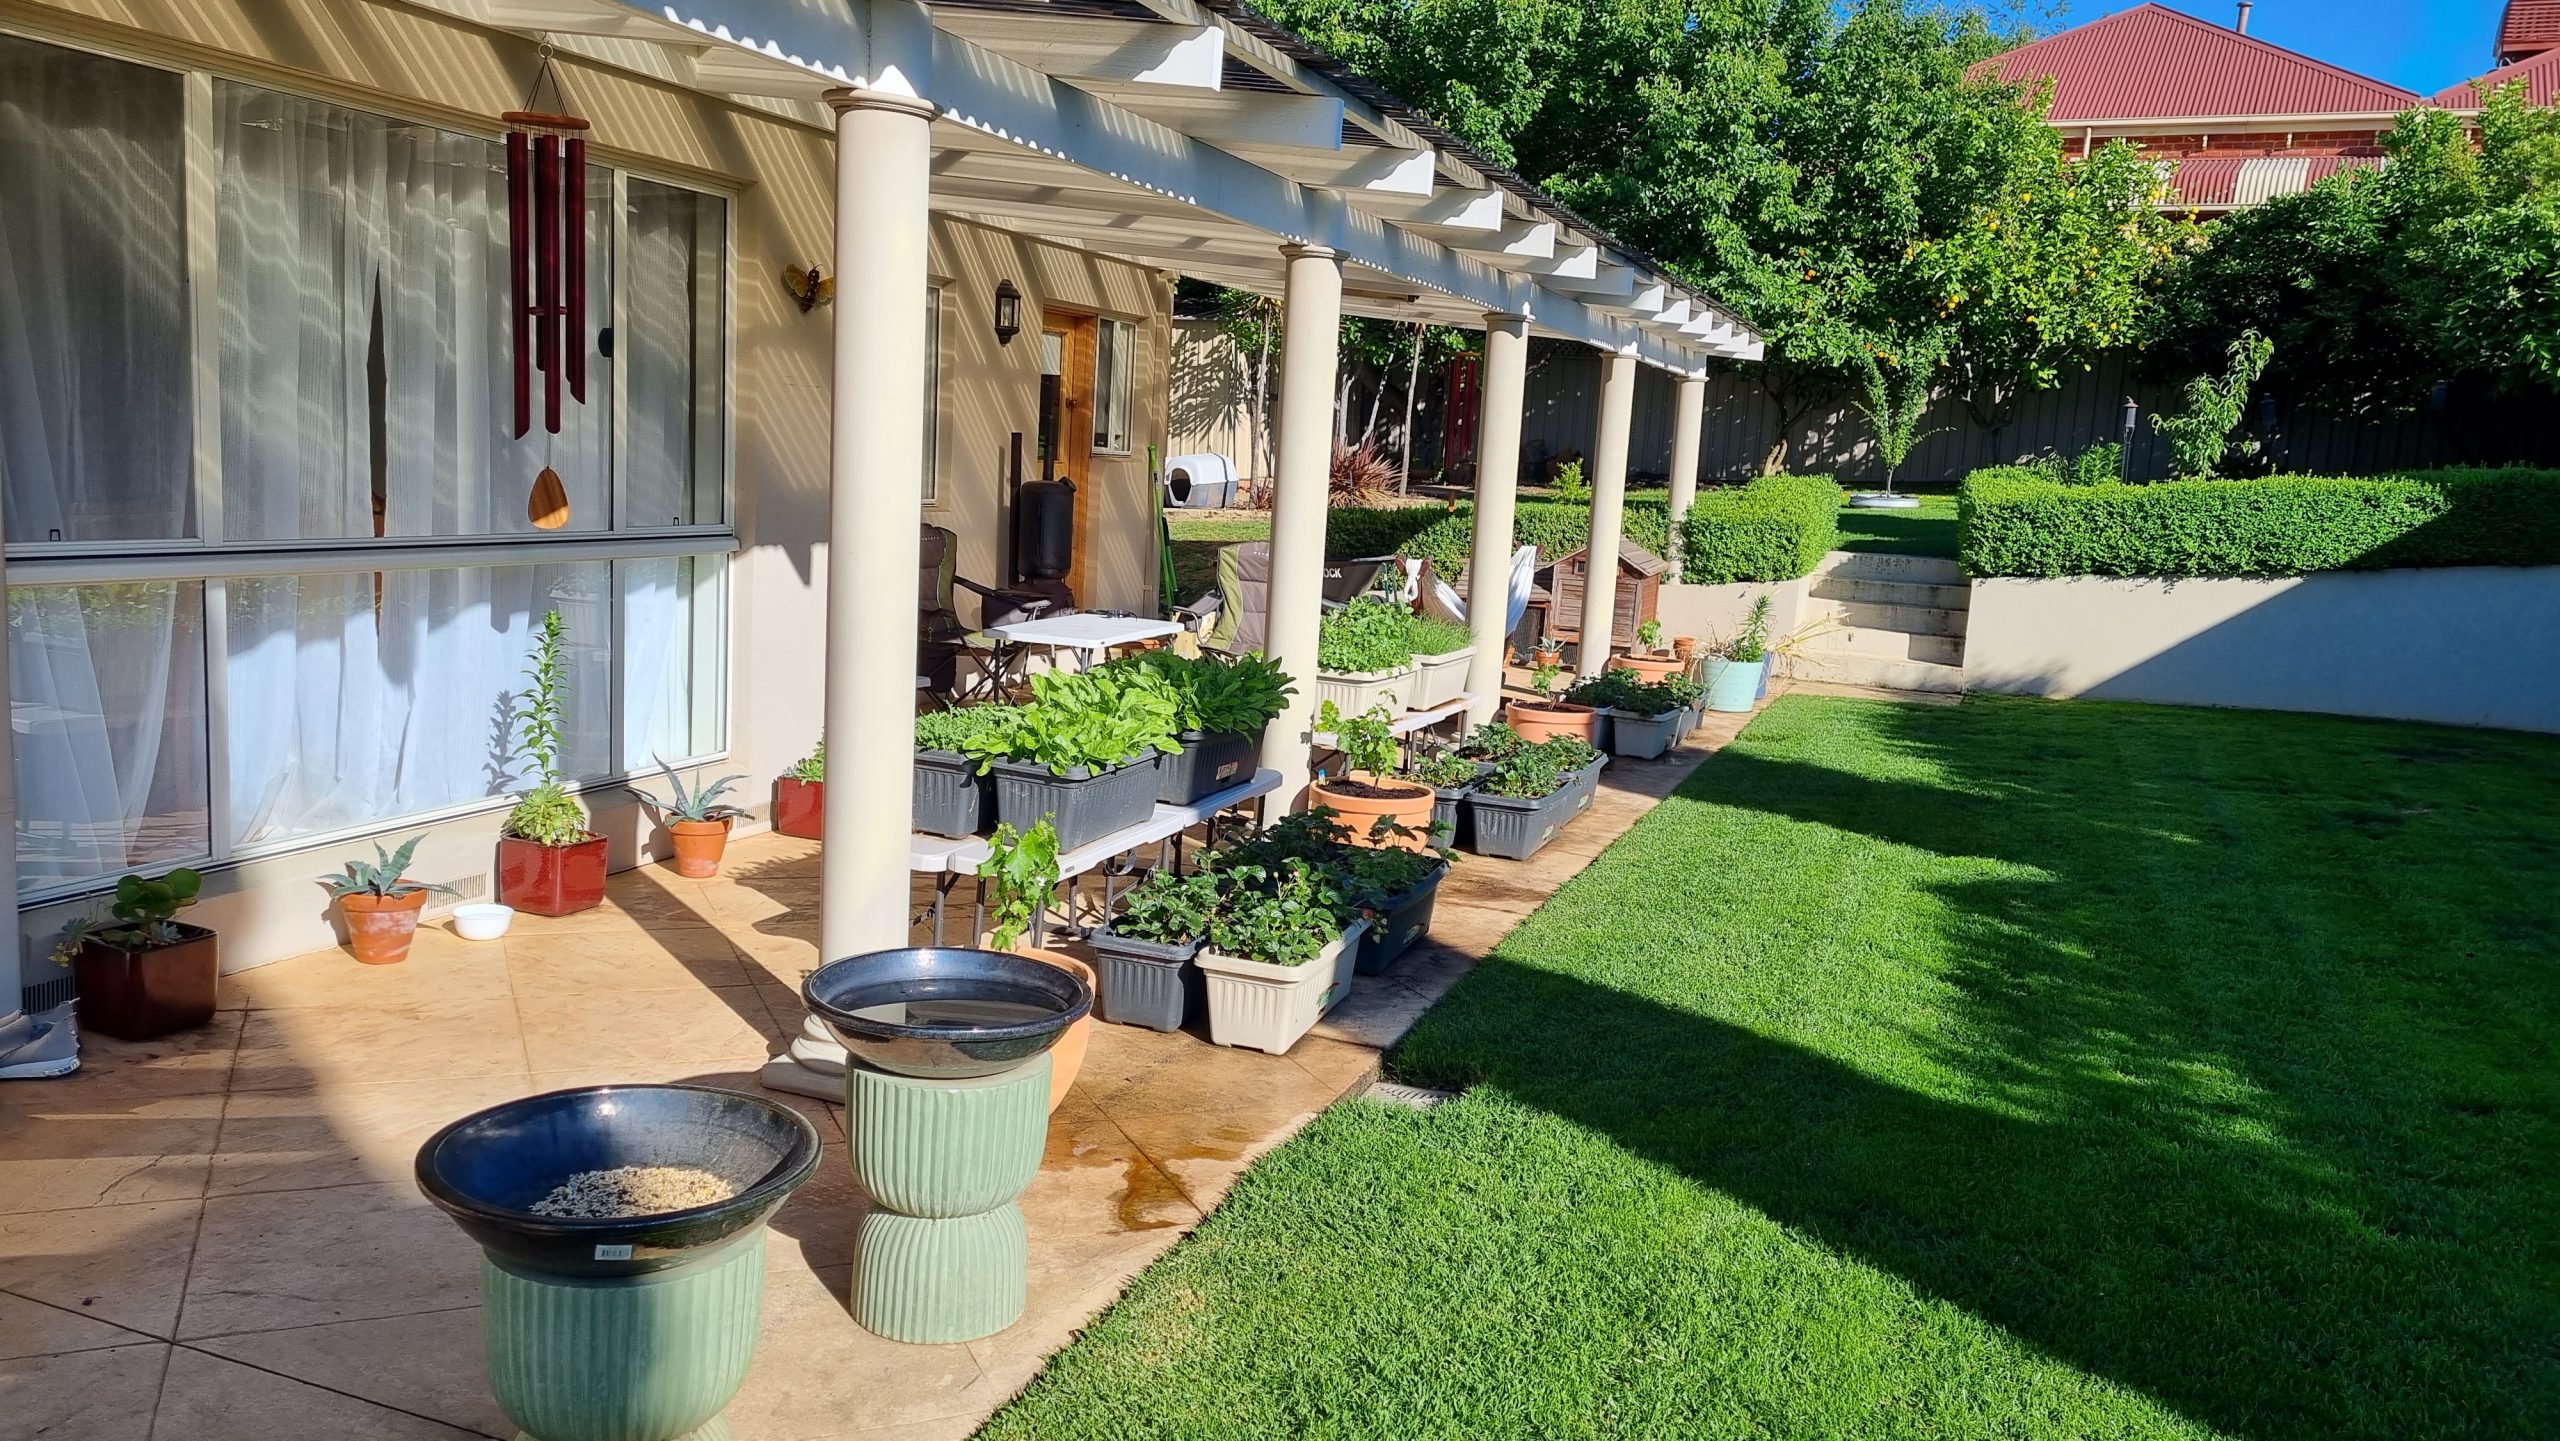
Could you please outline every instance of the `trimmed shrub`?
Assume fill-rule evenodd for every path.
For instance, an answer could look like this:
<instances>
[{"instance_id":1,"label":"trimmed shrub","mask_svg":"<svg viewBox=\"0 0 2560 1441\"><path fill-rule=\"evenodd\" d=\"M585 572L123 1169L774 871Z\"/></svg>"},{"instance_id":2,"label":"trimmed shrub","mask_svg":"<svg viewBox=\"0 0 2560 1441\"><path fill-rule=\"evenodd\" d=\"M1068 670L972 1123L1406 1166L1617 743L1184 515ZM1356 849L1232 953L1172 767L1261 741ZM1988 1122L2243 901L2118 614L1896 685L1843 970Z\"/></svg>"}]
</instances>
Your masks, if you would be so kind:
<instances>
[{"instance_id":1,"label":"trimmed shrub","mask_svg":"<svg viewBox=\"0 0 2560 1441\"><path fill-rule=\"evenodd\" d=\"M1335 559L1393 554L1429 559L1444 576L1460 575L1470 558L1473 541L1472 505L1462 502L1455 507L1339 508L1328 515L1327 555ZM1537 545L1545 562L1584 547L1589 540L1589 506L1555 502L1525 501L1516 506L1513 543ZM1628 499L1623 517L1626 538L1659 554L1665 553L1668 533L1667 506L1661 499Z\"/></svg>"},{"instance_id":2,"label":"trimmed shrub","mask_svg":"<svg viewBox=\"0 0 2560 1441\"><path fill-rule=\"evenodd\" d=\"M1742 487L1700 491L1684 522L1681 578L1689 583L1778 582L1808 575L1837 544L1839 512L1845 498L1839 485L1828 476L1780 475L1759 478Z\"/></svg>"},{"instance_id":3,"label":"trimmed shrub","mask_svg":"<svg viewBox=\"0 0 2560 1441\"><path fill-rule=\"evenodd\" d=\"M2321 570L2560 564L2560 472L2525 470L2441 470L2368 478L2302 476L2066 486L2030 467L2001 467L1973 473L1959 489L1960 562L1972 576L2226 576L2289 575Z\"/></svg>"}]
</instances>

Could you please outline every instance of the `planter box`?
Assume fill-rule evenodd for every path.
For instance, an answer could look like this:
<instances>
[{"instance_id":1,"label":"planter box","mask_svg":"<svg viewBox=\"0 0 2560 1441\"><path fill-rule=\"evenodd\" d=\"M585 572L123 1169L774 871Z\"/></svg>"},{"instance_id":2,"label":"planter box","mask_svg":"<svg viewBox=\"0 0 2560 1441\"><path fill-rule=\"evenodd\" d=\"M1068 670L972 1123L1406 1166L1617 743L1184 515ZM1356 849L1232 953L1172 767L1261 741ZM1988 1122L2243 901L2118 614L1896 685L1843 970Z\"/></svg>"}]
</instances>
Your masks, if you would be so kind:
<instances>
[{"instance_id":1,"label":"planter box","mask_svg":"<svg viewBox=\"0 0 2560 1441\"><path fill-rule=\"evenodd\" d=\"M1319 671L1316 678L1314 700L1319 711L1324 702L1332 701L1344 717L1356 717L1383 703L1391 713L1405 709L1405 699L1413 690L1413 665L1387 670L1340 673Z\"/></svg>"},{"instance_id":2,"label":"planter box","mask_svg":"<svg viewBox=\"0 0 2560 1441\"><path fill-rule=\"evenodd\" d=\"M1195 1005L1205 1009L1205 978L1194 962L1202 944L1198 939L1178 946L1126 938L1107 925L1093 930L1087 939L1095 955L1098 979L1096 1013L1107 1022L1169 1032L1180 1028Z\"/></svg>"},{"instance_id":3,"label":"planter box","mask_svg":"<svg viewBox=\"0 0 2560 1441\"><path fill-rule=\"evenodd\" d=\"M1359 975L1381 975L1429 929L1436 904L1436 893L1449 868L1444 864L1408 893L1390 903L1384 914L1371 919L1355 953L1355 973Z\"/></svg>"},{"instance_id":4,"label":"planter box","mask_svg":"<svg viewBox=\"0 0 2560 1441\"><path fill-rule=\"evenodd\" d=\"M1609 749L1611 754L1634 759L1653 759L1664 755L1678 739L1681 719L1686 713L1686 707L1676 707L1652 716L1635 715L1624 711L1614 711Z\"/></svg>"},{"instance_id":5,"label":"planter box","mask_svg":"<svg viewBox=\"0 0 2560 1441\"><path fill-rule=\"evenodd\" d=\"M1601 773L1607 766L1610 757L1603 755L1595 758L1577 771L1572 779L1568 780L1567 789L1577 792L1578 798L1574 808L1577 813L1588 807L1595 796Z\"/></svg>"},{"instance_id":6,"label":"planter box","mask_svg":"<svg viewBox=\"0 0 2560 1441\"><path fill-rule=\"evenodd\" d=\"M777 833L798 838L817 840L822 838L824 782L784 777L776 779L772 809L772 826Z\"/></svg>"},{"instance_id":7,"label":"planter box","mask_svg":"<svg viewBox=\"0 0 2560 1441\"><path fill-rule=\"evenodd\" d=\"M78 992L77 1019L82 1028L127 1041L145 1041L207 1024L216 1012L218 985L217 936L210 929L176 922L180 939L170 945L133 950L93 937L85 938L74 962Z\"/></svg>"},{"instance_id":8,"label":"planter box","mask_svg":"<svg viewBox=\"0 0 2560 1441\"><path fill-rule=\"evenodd\" d=\"M1196 963L1206 977L1211 1042L1283 1055L1318 1019L1348 994L1353 984L1356 950L1368 924L1356 921L1314 958L1301 966L1275 965L1224 955L1203 948Z\"/></svg>"},{"instance_id":9,"label":"planter box","mask_svg":"<svg viewBox=\"0 0 2560 1441\"><path fill-rule=\"evenodd\" d=\"M987 824L987 794L994 784L989 777L976 774L977 761L957 752L929 749L916 751L912 788L912 828L921 833L950 837L977 835Z\"/></svg>"},{"instance_id":10,"label":"planter box","mask_svg":"<svg viewBox=\"0 0 2560 1441\"><path fill-rule=\"evenodd\" d=\"M1157 763L1159 779L1156 800L1162 803L1185 807L1220 790L1229 789L1252 778L1258 760L1261 736L1256 734L1185 732L1177 737L1182 749L1176 754L1161 755Z\"/></svg>"},{"instance_id":11,"label":"planter box","mask_svg":"<svg viewBox=\"0 0 2560 1441\"><path fill-rule=\"evenodd\" d=\"M1569 777L1557 790L1542 798L1521 798L1498 796L1479 791L1469 801L1472 825L1469 848L1474 853L1503 859L1526 860L1542 849L1589 800L1578 792L1576 782Z\"/></svg>"},{"instance_id":12,"label":"planter box","mask_svg":"<svg viewBox=\"0 0 2560 1441\"><path fill-rule=\"evenodd\" d=\"M1715 656L1705 663L1706 689L1705 700L1708 710L1729 713L1748 713L1754 708L1763 684L1764 665L1760 662L1743 663Z\"/></svg>"},{"instance_id":13,"label":"planter box","mask_svg":"<svg viewBox=\"0 0 2560 1441\"><path fill-rule=\"evenodd\" d=\"M1433 818L1434 844L1455 847L1464 847L1471 834L1469 800L1476 792L1477 782L1471 782L1455 787L1436 788Z\"/></svg>"},{"instance_id":14,"label":"planter box","mask_svg":"<svg viewBox=\"0 0 2560 1441\"><path fill-rule=\"evenodd\" d=\"M506 836L499 839L497 899L521 912L552 917L569 915L601 905L606 896L607 842L601 835L564 848L547 846L518 837Z\"/></svg>"},{"instance_id":15,"label":"planter box","mask_svg":"<svg viewBox=\"0 0 2560 1441\"><path fill-rule=\"evenodd\" d=\"M1080 767L1066 776L1053 775L1046 766L1022 761L999 761L993 768L998 820L1025 832L1045 817L1050 818L1063 853L1146 821L1152 815L1158 788L1157 755L1151 751L1146 757L1096 773Z\"/></svg>"},{"instance_id":16,"label":"planter box","mask_svg":"<svg viewBox=\"0 0 2560 1441\"><path fill-rule=\"evenodd\" d=\"M1465 693L1465 683L1474 650L1470 647L1438 655L1416 655L1414 662L1414 680L1409 688L1413 693L1404 697L1404 708L1411 710L1428 710L1455 700Z\"/></svg>"}]
</instances>

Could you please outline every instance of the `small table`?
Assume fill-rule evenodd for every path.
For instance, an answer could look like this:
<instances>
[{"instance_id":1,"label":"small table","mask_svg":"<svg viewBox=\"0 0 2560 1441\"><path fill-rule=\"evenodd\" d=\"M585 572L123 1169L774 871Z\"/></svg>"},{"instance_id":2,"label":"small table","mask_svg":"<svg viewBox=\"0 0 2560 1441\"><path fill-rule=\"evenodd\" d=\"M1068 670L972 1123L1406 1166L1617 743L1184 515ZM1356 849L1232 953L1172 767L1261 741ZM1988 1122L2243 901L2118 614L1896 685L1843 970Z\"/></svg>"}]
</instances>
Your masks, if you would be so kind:
<instances>
[{"instance_id":1,"label":"small table","mask_svg":"<svg viewBox=\"0 0 2560 1441\"><path fill-rule=\"evenodd\" d=\"M1141 617L1080 612L1063 615L1041 617L988 628L986 634L1013 645L1077 651L1085 666L1096 664L1110 647L1179 635L1183 627L1174 622Z\"/></svg>"}]
</instances>

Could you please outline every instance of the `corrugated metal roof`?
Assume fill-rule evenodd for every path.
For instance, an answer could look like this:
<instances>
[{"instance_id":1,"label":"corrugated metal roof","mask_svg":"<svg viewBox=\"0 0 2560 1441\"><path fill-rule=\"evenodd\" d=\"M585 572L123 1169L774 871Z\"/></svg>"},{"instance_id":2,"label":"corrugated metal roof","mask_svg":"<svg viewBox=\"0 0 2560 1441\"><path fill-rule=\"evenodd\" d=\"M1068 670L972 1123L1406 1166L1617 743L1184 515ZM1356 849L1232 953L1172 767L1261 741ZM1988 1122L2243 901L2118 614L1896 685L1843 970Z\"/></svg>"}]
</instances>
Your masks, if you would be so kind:
<instances>
[{"instance_id":1,"label":"corrugated metal roof","mask_svg":"<svg viewBox=\"0 0 2560 1441\"><path fill-rule=\"evenodd\" d=\"M2178 204L2200 208L2233 208L2257 205L2282 195L2297 194L2344 169L2377 169L2383 164L2379 156L2321 156L2287 157L2197 156L2178 161L2169 177Z\"/></svg>"},{"instance_id":2,"label":"corrugated metal roof","mask_svg":"<svg viewBox=\"0 0 2560 1441\"><path fill-rule=\"evenodd\" d=\"M2479 109L2483 95L2520 81L2525 84L2527 97L2534 104L2547 106L2560 100L2560 48L2555 48L2532 58L2494 70L2474 81L2452 87L2437 95L2434 103L2449 110L2472 111Z\"/></svg>"},{"instance_id":3,"label":"corrugated metal roof","mask_svg":"<svg viewBox=\"0 0 2560 1441\"><path fill-rule=\"evenodd\" d=\"M2560 47L2560 0L2509 0L2500 28L2497 55L2502 62L2512 62Z\"/></svg>"},{"instance_id":4,"label":"corrugated metal roof","mask_svg":"<svg viewBox=\"0 0 2560 1441\"><path fill-rule=\"evenodd\" d=\"M2419 96L2153 3L2146 3L2011 51L1985 64L2004 81L2029 86L2051 78L2055 96L2048 119L2057 124L2105 120L2153 120L2217 117L2361 115L2395 112L2420 103Z\"/></svg>"}]
</instances>

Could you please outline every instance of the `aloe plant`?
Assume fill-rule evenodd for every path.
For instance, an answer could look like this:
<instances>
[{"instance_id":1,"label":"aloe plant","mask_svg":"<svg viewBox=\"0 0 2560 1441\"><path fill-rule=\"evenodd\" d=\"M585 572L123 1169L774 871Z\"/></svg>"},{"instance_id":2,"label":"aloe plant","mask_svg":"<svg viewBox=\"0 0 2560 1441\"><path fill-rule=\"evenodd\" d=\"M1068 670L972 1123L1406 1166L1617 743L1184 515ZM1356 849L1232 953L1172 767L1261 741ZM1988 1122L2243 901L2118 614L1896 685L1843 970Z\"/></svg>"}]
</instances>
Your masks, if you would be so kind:
<instances>
[{"instance_id":1,"label":"aloe plant","mask_svg":"<svg viewBox=\"0 0 2560 1441\"><path fill-rule=\"evenodd\" d=\"M741 773L722 777L696 788L691 788L670 764L659 758L658 762L670 789L671 799L662 800L637 786L629 787L631 793L643 804L659 811L669 821L701 822L722 820L741 813L738 807L720 803L719 798L744 777Z\"/></svg>"},{"instance_id":2,"label":"aloe plant","mask_svg":"<svg viewBox=\"0 0 2560 1441\"><path fill-rule=\"evenodd\" d=\"M358 859L346 862L342 873L321 878L334 898L363 895L386 899L420 892L456 894L450 886L407 879L405 873L423 836L416 836L404 843L395 851L386 851L380 843L375 844L376 858L371 862Z\"/></svg>"}]
</instances>

